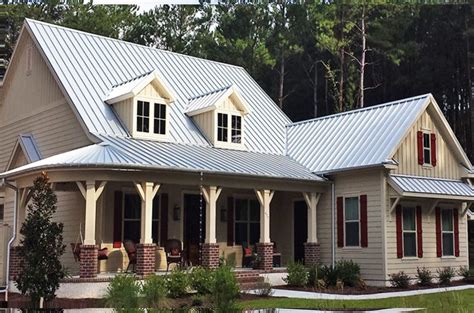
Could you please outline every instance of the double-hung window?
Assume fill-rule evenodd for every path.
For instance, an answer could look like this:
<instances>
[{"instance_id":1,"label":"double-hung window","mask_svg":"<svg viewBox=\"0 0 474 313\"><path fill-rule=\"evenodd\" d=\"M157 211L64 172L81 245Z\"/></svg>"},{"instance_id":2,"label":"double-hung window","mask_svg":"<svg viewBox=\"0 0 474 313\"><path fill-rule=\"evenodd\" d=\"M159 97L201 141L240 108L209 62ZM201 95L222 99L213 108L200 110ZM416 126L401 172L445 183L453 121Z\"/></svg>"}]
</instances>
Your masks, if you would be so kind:
<instances>
[{"instance_id":1,"label":"double-hung window","mask_svg":"<svg viewBox=\"0 0 474 313\"><path fill-rule=\"evenodd\" d=\"M357 247L360 246L360 222L359 197L346 197L345 200L344 208L345 246L353 246Z\"/></svg>"},{"instance_id":2,"label":"double-hung window","mask_svg":"<svg viewBox=\"0 0 474 313\"><path fill-rule=\"evenodd\" d=\"M136 243L140 243L141 233L141 199L139 195L135 193L124 193L123 208L123 240L131 240ZM158 204L153 206L152 221L152 236L154 244L159 242L159 208ZM159 201L154 201L154 203L159 203Z\"/></svg>"},{"instance_id":3,"label":"double-hung window","mask_svg":"<svg viewBox=\"0 0 474 313\"><path fill-rule=\"evenodd\" d=\"M426 164L430 165L431 163L431 145L430 134L428 133L423 133L423 160L424 164Z\"/></svg>"},{"instance_id":4,"label":"double-hung window","mask_svg":"<svg viewBox=\"0 0 474 313\"><path fill-rule=\"evenodd\" d=\"M454 256L454 234L453 215L453 211L450 209L445 209L441 211L441 222L442 244L442 256Z\"/></svg>"},{"instance_id":5,"label":"double-hung window","mask_svg":"<svg viewBox=\"0 0 474 313\"><path fill-rule=\"evenodd\" d=\"M416 246L417 242L416 233L416 212L415 208L407 207L403 208L402 215L403 220L402 224L403 228L403 257L416 257L417 248Z\"/></svg>"},{"instance_id":6,"label":"double-hung window","mask_svg":"<svg viewBox=\"0 0 474 313\"><path fill-rule=\"evenodd\" d=\"M220 113L218 113L217 137L218 141L225 142L229 141L228 140L228 114Z\"/></svg>"},{"instance_id":7,"label":"double-hung window","mask_svg":"<svg viewBox=\"0 0 474 313\"><path fill-rule=\"evenodd\" d=\"M150 114L150 103L146 101L137 101L137 118L136 123L137 123L136 127L138 132L142 132L147 133L149 132Z\"/></svg>"},{"instance_id":8,"label":"double-hung window","mask_svg":"<svg viewBox=\"0 0 474 313\"><path fill-rule=\"evenodd\" d=\"M237 198L235 201L235 243L240 245L244 242L251 245L255 244L259 241L260 231L260 206L257 200L241 198Z\"/></svg>"}]
</instances>

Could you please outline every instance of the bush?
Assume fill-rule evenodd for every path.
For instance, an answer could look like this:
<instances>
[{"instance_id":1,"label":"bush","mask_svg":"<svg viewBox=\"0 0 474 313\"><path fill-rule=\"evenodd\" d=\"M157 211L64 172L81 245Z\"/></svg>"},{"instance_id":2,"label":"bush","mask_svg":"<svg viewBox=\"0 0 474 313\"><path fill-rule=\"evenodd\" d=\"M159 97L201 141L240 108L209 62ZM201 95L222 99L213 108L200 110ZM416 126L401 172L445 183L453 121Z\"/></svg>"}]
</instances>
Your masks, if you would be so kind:
<instances>
[{"instance_id":1,"label":"bush","mask_svg":"<svg viewBox=\"0 0 474 313\"><path fill-rule=\"evenodd\" d=\"M294 286L301 287L305 286L308 282L308 273L306 269L303 264L297 262L295 263L290 263L287 268L288 274L286 278L283 280L290 286Z\"/></svg>"},{"instance_id":2,"label":"bush","mask_svg":"<svg viewBox=\"0 0 474 313\"><path fill-rule=\"evenodd\" d=\"M214 274L214 278L211 297L213 302L215 312L227 312L236 311L235 301L239 293L239 288L235 276L230 267L226 266L221 266L215 270Z\"/></svg>"},{"instance_id":3,"label":"bush","mask_svg":"<svg viewBox=\"0 0 474 313\"><path fill-rule=\"evenodd\" d=\"M422 268L417 268L417 273L418 285L421 286L431 286L433 277L431 271L424 267Z\"/></svg>"},{"instance_id":4,"label":"bush","mask_svg":"<svg viewBox=\"0 0 474 313\"><path fill-rule=\"evenodd\" d=\"M360 266L356 263L351 260L340 260L335 265L337 277L345 285L343 286L355 287L360 280Z\"/></svg>"},{"instance_id":5,"label":"bush","mask_svg":"<svg viewBox=\"0 0 474 313\"><path fill-rule=\"evenodd\" d=\"M454 269L448 266L437 270L439 283L441 285L448 285L450 284L452 279L455 275L455 273Z\"/></svg>"},{"instance_id":6,"label":"bush","mask_svg":"<svg viewBox=\"0 0 474 313\"><path fill-rule=\"evenodd\" d=\"M167 291L166 281L163 276L151 275L146 277L141 287L141 294L143 298L145 306L148 308L158 308L160 303L162 299L166 297Z\"/></svg>"},{"instance_id":7,"label":"bush","mask_svg":"<svg viewBox=\"0 0 474 313\"><path fill-rule=\"evenodd\" d=\"M325 284L326 288L331 287L335 287L337 283L338 279L338 273L336 268L331 266L326 266L326 265L322 267L321 266L320 273L321 271L321 276Z\"/></svg>"},{"instance_id":8,"label":"bush","mask_svg":"<svg viewBox=\"0 0 474 313\"><path fill-rule=\"evenodd\" d=\"M166 285L168 289L168 293L171 298L178 298L182 297L187 294L188 282L188 277L186 273L181 269L177 267L168 275Z\"/></svg>"},{"instance_id":9,"label":"bush","mask_svg":"<svg viewBox=\"0 0 474 313\"><path fill-rule=\"evenodd\" d=\"M133 276L125 274L126 275L118 275L113 278L109 284L107 288L106 295L106 302L108 306L119 310L124 309L131 309L138 308L139 295L140 291L140 287L139 285Z\"/></svg>"},{"instance_id":10,"label":"bush","mask_svg":"<svg viewBox=\"0 0 474 313\"><path fill-rule=\"evenodd\" d=\"M273 290L270 283L267 281L263 282L261 282L256 286L255 291L256 295L260 296L265 297L271 296L273 294Z\"/></svg>"},{"instance_id":11,"label":"bush","mask_svg":"<svg viewBox=\"0 0 474 313\"><path fill-rule=\"evenodd\" d=\"M389 275L390 277L390 279L389 280L392 287L405 289L409 287L410 285L410 279L411 279L408 275L403 272L405 271L400 271L400 272L393 274Z\"/></svg>"},{"instance_id":12,"label":"bush","mask_svg":"<svg viewBox=\"0 0 474 313\"><path fill-rule=\"evenodd\" d=\"M203 306L205 299L203 295L197 294L192 296L192 306L199 307Z\"/></svg>"},{"instance_id":13,"label":"bush","mask_svg":"<svg viewBox=\"0 0 474 313\"><path fill-rule=\"evenodd\" d=\"M468 267L466 266L461 266L459 269L458 274L463 277L464 280L468 280L468 279L471 275L471 273Z\"/></svg>"},{"instance_id":14,"label":"bush","mask_svg":"<svg viewBox=\"0 0 474 313\"><path fill-rule=\"evenodd\" d=\"M209 269L201 267L195 267L190 274L190 287L197 291L198 294L203 295L209 294L212 292L212 288L214 281L214 272Z\"/></svg>"},{"instance_id":15,"label":"bush","mask_svg":"<svg viewBox=\"0 0 474 313\"><path fill-rule=\"evenodd\" d=\"M308 267L308 275L307 286L315 288L317 288L319 284L318 282L321 277L321 268L319 264L317 265L313 265Z\"/></svg>"}]
</instances>

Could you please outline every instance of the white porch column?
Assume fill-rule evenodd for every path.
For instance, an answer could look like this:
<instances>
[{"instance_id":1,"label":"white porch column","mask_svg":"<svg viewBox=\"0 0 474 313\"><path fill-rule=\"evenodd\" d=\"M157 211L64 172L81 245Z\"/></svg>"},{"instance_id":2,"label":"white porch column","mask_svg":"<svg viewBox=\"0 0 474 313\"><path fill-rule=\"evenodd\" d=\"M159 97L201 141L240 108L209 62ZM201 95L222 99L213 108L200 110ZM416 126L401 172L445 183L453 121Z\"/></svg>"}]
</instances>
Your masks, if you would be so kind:
<instances>
[{"instance_id":1,"label":"white porch column","mask_svg":"<svg viewBox=\"0 0 474 313\"><path fill-rule=\"evenodd\" d=\"M205 244L213 244L217 242L216 237L216 204L222 190L222 188L215 186L202 186L202 193L207 205L206 206L206 221Z\"/></svg>"},{"instance_id":2,"label":"white porch column","mask_svg":"<svg viewBox=\"0 0 474 313\"><path fill-rule=\"evenodd\" d=\"M303 191L303 196L307 205L308 209L308 221L307 219L308 235L307 242L318 243L317 232L317 216L316 218L317 210L317 205L320 198L320 194L312 192L308 193Z\"/></svg>"},{"instance_id":3,"label":"white porch column","mask_svg":"<svg viewBox=\"0 0 474 313\"><path fill-rule=\"evenodd\" d=\"M270 204L274 194L274 191L265 189L267 190L255 190L256 195L258 200L260 204L260 238L259 243L270 243Z\"/></svg>"},{"instance_id":4,"label":"white porch column","mask_svg":"<svg viewBox=\"0 0 474 313\"><path fill-rule=\"evenodd\" d=\"M85 213L84 236L84 245L96 245L96 213L97 201L101 195L105 187L106 182L101 182L98 188L96 190L96 181L92 180L88 180L84 186L82 182L76 182L79 189L86 201Z\"/></svg>"},{"instance_id":5,"label":"white porch column","mask_svg":"<svg viewBox=\"0 0 474 313\"><path fill-rule=\"evenodd\" d=\"M140 196L141 200L141 231L140 244L153 244L152 235L152 220L153 204L153 200L161 185L150 182L143 182L141 183L135 183L136 188Z\"/></svg>"}]
</instances>

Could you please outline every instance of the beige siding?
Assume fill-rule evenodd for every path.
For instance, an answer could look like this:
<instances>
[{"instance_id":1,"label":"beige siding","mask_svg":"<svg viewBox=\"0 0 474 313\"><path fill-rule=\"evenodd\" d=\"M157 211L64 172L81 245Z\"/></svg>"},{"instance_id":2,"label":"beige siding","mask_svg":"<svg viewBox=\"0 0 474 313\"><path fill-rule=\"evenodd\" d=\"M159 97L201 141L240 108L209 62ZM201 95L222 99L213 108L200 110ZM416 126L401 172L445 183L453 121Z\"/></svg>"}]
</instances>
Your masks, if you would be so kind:
<instances>
[{"instance_id":1,"label":"beige siding","mask_svg":"<svg viewBox=\"0 0 474 313\"><path fill-rule=\"evenodd\" d=\"M227 110L235 111L239 111L238 107L235 105L234 101L230 98L226 98L219 106L219 108Z\"/></svg>"},{"instance_id":2,"label":"beige siding","mask_svg":"<svg viewBox=\"0 0 474 313\"><path fill-rule=\"evenodd\" d=\"M199 128L208 139L210 142L214 142L215 138L216 131L215 127L215 113L214 111L210 111L202 114L199 114L195 116L193 116L193 119Z\"/></svg>"},{"instance_id":3,"label":"beige siding","mask_svg":"<svg viewBox=\"0 0 474 313\"><path fill-rule=\"evenodd\" d=\"M359 196L365 194L367 195L368 227L368 248L336 248L336 260L344 259L348 260L351 259L360 265L361 269L362 278L366 280L371 284L381 284L384 276L383 228L383 218L382 214L383 210L381 199L382 186L380 169L370 171L339 174L333 177L335 184L336 197L347 196ZM331 264L331 193L327 191L321 198L317 213L318 227L317 233L321 248L321 260L323 264ZM335 227L337 228L336 215L335 217Z\"/></svg>"},{"instance_id":4,"label":"beige siding","mask_svg":"<svg viewBox=\"0 0 474 313\"><path fill-rule=\"evenodd\" d=\"M134 100L135 99L131 98L119 102L114 104L113 103L113 107L118 114L120 118L131 133L133 129L134 104Z\"/></svg>"},{"instance_id":5,"label":"beige siding","mask_svg":"<svg viewBox=\"0 0 474 313\"><path fill-rule=\"evenodd\" d=\"M461 168L458 161L452 151L453 147L448 146L442 134L438 129L432 117L431 113L427 110L422 115L410 131L393 157L400 163L398 169L394 170L394 173L399 174L403 174L434 177L455 179L459 179L461 175ZM417 138L417 132L425 130L436 134L437 144L437 165L434 167L418 165Z\"/></svg>"}]
</instances>

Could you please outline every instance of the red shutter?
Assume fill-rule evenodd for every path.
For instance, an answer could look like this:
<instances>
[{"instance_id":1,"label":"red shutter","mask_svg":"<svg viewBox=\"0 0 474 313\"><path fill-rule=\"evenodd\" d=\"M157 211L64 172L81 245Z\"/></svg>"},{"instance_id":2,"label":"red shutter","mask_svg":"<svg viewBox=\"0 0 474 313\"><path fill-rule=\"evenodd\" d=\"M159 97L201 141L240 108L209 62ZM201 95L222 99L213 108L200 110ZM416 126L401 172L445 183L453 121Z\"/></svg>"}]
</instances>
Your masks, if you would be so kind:
<instances>
[{"instance_id":1,"label":"red shutter","mask_svg":"<svg viewBox=\"0 0 474 313\"><path fill-rule=\"evenodd\" d=\"M168 241L168 194L165 193L160 195L160 199L161 203L160 207L161 211L160 218L160 244L163 248L166 244L167 239Z\"/></svg>"},{"instance_id":2,"label":"red shutter","mask_svg":"<svg viewBox=\"0 0 474 313\"><path fill-rule=\"evenodd\" d=\"M460 256L459 237L459 222L458 209L453 209L454 230L454 234L455 250L455 256L458 257Z\"/></svg>"},{"instance_id":3,"label":"red shutter","mask_svg":"<svg viewBox=\"0 0 474 313\"><path fill-rule=\"evenodd\" d=\"M234 201L233 197L228 197L227 212L227 246L233 246L234 244Z\"/></svg>"},{"instance_id":4,"label":"red shutter","mask_svg":"<svg viewBox=\"0 0 474 313\"><path fill-rule=\"evenodd\" d=\"M120 191L115 191L114 196L114 216L113 220L114 224L113 233L113 248L121 248L122 236L122 209L123 193Z\"/></svg>"},{"instance_id":5,"label":"red shutter","mask_svg":"<svg viewBox=\"0 0 474 313\"><path fill-rule=\"evenodd\" d=\"M436 208L436 245L437 257L442 257L442 252L441 233L441 215L440 208Z\"/></svg>"},{"instance_id":6,"label":"red shutter","mask_svg":"<svg viewBox=\"0 0 474 313\"><path fill-rule=\"evenodd\" d=\"M344 245L344 227L343 206L343 197L338 197L337 200L337 246L339 247L343 247Z\"/></svg>"},{"instance_id":7,"label":"red shutter","mask_svg":"<svg viewBox=\"0 0 474 313\"><path fill-rule=\"evenodd\" d=\"M367 195L361 195L360 198L360 211L361 217L360 215L361 229L361 247L368 247L368 231L367 210Z\"/></svg>"},{"instance_id":8,"label":"red shutter","mask_svg":"<svg viewBox=\"0 0 474 313\"><path fill-rule=\"evenodd\" d=\"M416 209L417 232L417 253L419 258L422 258L423 256L423 246L422 227L422 211L421 206L417 206Z\"/></svg>"},{"instance_id":9,"label":"red shutter","mask_svg":"<svg viewBox=\"0 0 474 313\"><path fill-rule=\"evenodd\" d=\"M437 157L436 136L434 133L432 133L430 138L431 142L431 162L432 166L436 166L437 162L436 155Z\"/></svg>"},{"instance_id":10,"label":"red shutter","mask_svg":"<svg viewBox=\"0 0 474 313\"><path fill-rule=\"evenodd\" d=\"M422 165L424 164L423 149L423 133L422 131L418 131L417 134L417 139L418 157L418 164Z\"/></svg>"},{"instance_id":11,"label":"red shutter","mask_svg":"<svg viewBox=\"0 0 474 313\"><path fill-rule=\"evenodd\" d=\"M397 205L396 210L396 230L397 250L397 258L403 258L403 246L402 239L402 210L401 205Z\"/></svg>"}]
</instances>

